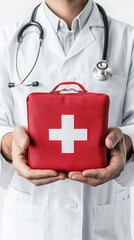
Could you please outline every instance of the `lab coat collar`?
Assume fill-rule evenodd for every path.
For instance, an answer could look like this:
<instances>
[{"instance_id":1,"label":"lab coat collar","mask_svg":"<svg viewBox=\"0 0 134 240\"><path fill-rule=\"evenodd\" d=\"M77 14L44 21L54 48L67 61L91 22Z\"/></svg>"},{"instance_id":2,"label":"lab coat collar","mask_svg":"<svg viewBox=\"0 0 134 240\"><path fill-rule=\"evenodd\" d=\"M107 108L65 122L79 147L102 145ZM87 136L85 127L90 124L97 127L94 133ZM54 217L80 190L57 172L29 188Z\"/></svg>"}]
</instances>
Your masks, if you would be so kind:
<instances>
[{"instance_id":1,"label":"lab coat collar","mask_svg":"<svg viewBox=\"0 0 134 240\"><path fill-rule=\"evenodd\" d=\"M93 0L93 6L91 14L87 24L88 24L89 27L104 27L104 24L102 16L96 4L96 2L95 4Z\"/></svg>"},{"instance_id":2,"label":"lab coat collar","mask_svg":"<svg viewBox=\"0 0 134 240\"><path fill-rule=\"evenodd\" d=\"M77 54L81 51L83 50L94 42L95 38L91 30L92 27L104 27L104 23L103 22L102 17L96 4L93 1L93 5L91 13L86 25L85 26L81 31L77 37L74 43L67 56L67 58L69 58Z\"/></svg>"},{"instance_id":3,"label":"lab coat collar","mask_svg":"<svg viewBox=\"0 0 134 240\"><path fill-rule=\"evenodd\" d=\"M104 27L104 25L101 14L100 13L97 6L96 5L93 0L93 6L92 11L88 20L85 26L80 33L74 43L67 56L65 54L58 38L58 37L51 24L45 13L43 4L41 4L37 13L36 20L41 24L44 29L45 34L44 35L44 43L46 46L48 48L56 54L62 59L69 58L77 54L84 49L89 45L95 40L95 38L90 29L92 27Z\"/></svg>"}]
</instances>

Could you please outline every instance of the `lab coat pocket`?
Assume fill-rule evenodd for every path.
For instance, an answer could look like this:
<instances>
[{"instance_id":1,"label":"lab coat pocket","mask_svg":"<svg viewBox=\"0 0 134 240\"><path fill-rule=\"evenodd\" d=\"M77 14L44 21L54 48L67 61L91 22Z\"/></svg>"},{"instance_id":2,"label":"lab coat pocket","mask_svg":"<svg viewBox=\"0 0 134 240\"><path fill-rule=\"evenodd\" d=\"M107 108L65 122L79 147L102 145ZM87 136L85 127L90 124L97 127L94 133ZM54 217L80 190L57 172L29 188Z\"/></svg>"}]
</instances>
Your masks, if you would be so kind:
<instances>
[{"instance_id":1,"label":"lab coat pocket","mask_svg":"<svg viewBox=\"0 0 134 240\"><path fill-rule=\"evenodd\" d=\"M117 94L121 93L125 91L126 81L125 77L123 76L121 76L117 74L113 74L113 75L109 80L103 81L94 80L94 81L91 86L91 90L94 92L98 92L105 93L109 95L110 95L114 96L113 95L117 97L118 96L119 98L119 96L115 94Z\"/></svg>"},{"instance_id":2,"label":"lab coat pocket","mask_svg":"<svg viewBox=\"0 0 134 240\"><path fill-rule=\"evenodd\" d=\"M9 195L7 195L5 200L4 209L3 221L2 228L2 233L1 240L35 240L39 239L40 240L44 240L44 207L33 204L20 200L14 198Z\"/></svg>"},{"instance_id":3,"label":"lab coat pocket","mask_svg":"<svg viewBox=\"0 0 134 240\"><path fill-rule=\"evenodd\" d=\"M127 240L125 239L131 240L130 223L130 200L128 197L128 199L116 202L116 203L101 206L97 206L95 210L95 214L94 233L94 240Z\"/></svg>"},{"instance_id":4,"label":"lab coat pocket","mask_svg":"<svg viewBox=\"0 0 134 240\"><path fill-rule=\"evenodd\" d=\"M113 74L112 78L106 81L94 81L93 85L91 86L91 90L92 92L101 93L109 95L110 100L109 117L109 125L110 127L117 126L121 125L122 121L122 116L124 99L125 95L126 84L126 80L125 77L115 74Z\"/></svg>"}]
</instances>

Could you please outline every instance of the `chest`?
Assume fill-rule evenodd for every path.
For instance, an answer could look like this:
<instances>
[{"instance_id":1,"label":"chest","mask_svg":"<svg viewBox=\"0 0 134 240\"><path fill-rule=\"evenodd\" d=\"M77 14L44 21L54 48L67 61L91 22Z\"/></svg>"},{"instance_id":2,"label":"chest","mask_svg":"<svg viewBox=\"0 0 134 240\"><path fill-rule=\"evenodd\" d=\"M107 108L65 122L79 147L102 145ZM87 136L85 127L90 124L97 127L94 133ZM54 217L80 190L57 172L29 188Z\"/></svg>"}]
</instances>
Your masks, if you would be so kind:
<instances>
[{"instance_id":1,"label":"chest","mask_svg":"<svg viewBox=\"0 0 134 240\"><path fill-rule=\"evenodd\" d=\"M26 84L30 84L32 82L37 81L40 83L39 87L26 87L23 85L13 89L13 96L15 108L15 115L14 119L18 119L18 124L22 121L26 124L26 117L23 116L27 116L26 105L26 99L28 95L32 92L50 92L59 82L74 81L81 83L89 92L105 93L109 95L110 99L109 125L120 125L122 117L122 112L124 97L125 90L127 82L125 76L122 72L121 66L122 62L118 63L118 57L117 60L110 50L109 55L109 61L110 67L113 67L113 76L109 80L105 81L99 81L94 79L92 75L92 71L95 66L97 62L101 57L102 52L103 48L103 44L100 44L100 38L104 36L102 31L98 32L92 31L90 37L90 41L87 42L88 44L81 45L80 42L81 39L77 39L67 56L64 55L62 47L58 41L53 43L53 46L51 47L44 42L42 47L38 61L34 69L26 81ZM18 66L21 79L24 79L32 67L35 61L37 55L38 49L37 39L31 42L32 33L28 38L26 37L24 42L19 51L18 58ZM10 66L10 76L11 82L13 78L17 82L19 81L16 70L15 65L15 55L13 59L10 63L13 62L12 66ZM116 119L111 116L117 116ZM18 118L18 110L20 114ZM115 60L117 63L116 65Z\"/></svg>"}]
</instances>

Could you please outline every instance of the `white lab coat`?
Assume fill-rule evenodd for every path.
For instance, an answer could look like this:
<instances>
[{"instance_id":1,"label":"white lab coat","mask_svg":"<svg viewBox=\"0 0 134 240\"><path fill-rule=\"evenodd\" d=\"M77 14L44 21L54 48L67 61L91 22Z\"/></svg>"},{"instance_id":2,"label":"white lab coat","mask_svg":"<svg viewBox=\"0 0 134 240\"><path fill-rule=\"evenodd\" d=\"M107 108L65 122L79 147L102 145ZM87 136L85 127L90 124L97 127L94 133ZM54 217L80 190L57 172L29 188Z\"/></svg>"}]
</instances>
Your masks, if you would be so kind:
<instances>
[{"instance_id":1,"label":"white lab coat","mask_svg":"<svg viewBox=\"0 0 134 240\"><path fill-rule=\"evenodd\" d=\"M80 82L88 91L108 93L110 97L109 127L113 126L122 127L123 132L130 135L134 144L134 54L133 50L134 34L134 29L130 26L109 18L110 35L109 38L108 59L110 66L113 70L113 75L110 80L102 82L94 80L92 76L92 70L97 62L101 59L103 44L104 31L102 18L95 4L90 17L86 25L79 35L67 56L65 56L61 46L57 37L43 10L42 4L37 12L37 20L41 23L44 28L45 33L43 45L40 57L36 68L28 79L27 83L38 80L41 84L38 88L26 87L22 85L18 87L10 89L7 86L9 79L18 83L18 79L15 67L16 35L19 29L24 23L19 23L11 29L4 30L1 35L1 44L3 44L0 56L0 135L12 130L14 126L19 124L27 126L26 102L26 98L28 94L34 91L50 91L57 83L70 80ZM38 187L14 173L13 167L1 159L0 178L2 187L8 188L4 209L2 232L1 240L8 240L76 240L131 240L130 225L130 191L128 186L133 185L134 179L134 168L133 163L129 163L122 174L119 178L97 187L91 187L85 184L69 180L60 181L47 185ZM38 35L33 27L25 32L25 37L19 52L19 68L22 78L26 75L35 58L38 47Z\"/></svg>"}]
</instances>

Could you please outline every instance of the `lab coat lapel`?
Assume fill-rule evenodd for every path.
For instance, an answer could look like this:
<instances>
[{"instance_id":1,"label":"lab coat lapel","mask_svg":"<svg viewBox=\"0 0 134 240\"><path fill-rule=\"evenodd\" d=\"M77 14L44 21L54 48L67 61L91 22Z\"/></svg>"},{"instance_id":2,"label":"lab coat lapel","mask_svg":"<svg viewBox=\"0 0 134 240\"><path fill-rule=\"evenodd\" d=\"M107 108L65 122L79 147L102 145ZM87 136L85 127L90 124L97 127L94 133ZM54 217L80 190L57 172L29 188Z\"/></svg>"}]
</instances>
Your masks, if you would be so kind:
<instances>
[{"instance_id":1,"label":"lab coat lapel","mask_svg":"<svg viewBox=\"0 0 134 240\"><path fill-rule=\"evenodd\" d=\"M63 50L62 46L58 37L56 33L50 23L48 22L47 28L45 28L46 35L45 37L45 41L44 41L47 48L48 48L57 55L61 58L65 58L66 56Z\"/></svg>"},{"instance_id":2,"label":"lab coat lapel","mask_svg":"<svg viewBox=\"0 0 134 240\"><path fill-rule=\"evenodd\" d=\"M98 9L98 8L94 2L93 3L93 8L90 16L87 23L78 36L72 47L69 52L67 57L69 58L77 54L83 50L88 46L94 42L95 38L91 30L92 27L104 27L104 24L102 18Z\"/></svg>"},{"instance_id":3,"label":"lab coat lapel","mask_svg":"<svg viewBox=\"0 0 134 240\"><path fill-rule=\"evenodd\" d=\"M86 27L84 27L84 28L80 33L76 39L69 52L67 56L67 58L71 58L73 56L77 54L83 50L95 40L95 38L89 28L90 27L86 25Z\"/></svg>"},{"instance_id":4,"label":"lab coat lapel","mask_svg":"<svg viewBox=\"0 0 134 240\"><path fill-rule=\"evenodd\" d=\"M98 8L94 2L93 1L93 6L91 14L87 23L78 36L72 47L69 52L67 56L67 58L71 58L73 56L77 54L83 50L92 43L94 42L95 38L91 30L92 27L102 27L104 26L102 18L98 9ZM66 58L65 54L59 40L57 35L47 17L45 13L43 4L42 4L39 9L37 13L37 21L43 26L45 34L44 39L44 43L47 48L48 48L61 58L63 59Z\"/></svg>"}]
</instances>

